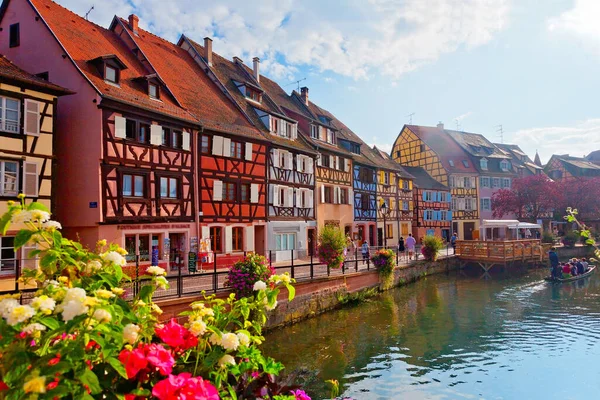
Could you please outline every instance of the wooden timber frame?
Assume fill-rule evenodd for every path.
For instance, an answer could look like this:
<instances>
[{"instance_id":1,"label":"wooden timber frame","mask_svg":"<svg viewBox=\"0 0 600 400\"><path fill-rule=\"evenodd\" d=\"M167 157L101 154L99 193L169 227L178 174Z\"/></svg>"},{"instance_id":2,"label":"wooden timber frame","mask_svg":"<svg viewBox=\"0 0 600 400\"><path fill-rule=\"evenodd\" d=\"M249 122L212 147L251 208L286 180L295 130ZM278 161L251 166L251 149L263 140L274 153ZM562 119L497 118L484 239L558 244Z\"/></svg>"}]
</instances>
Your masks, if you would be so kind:
<instances>
[{"instance_id":1,"label":"wooden timber frame","mask_svg":"<svg viewBox=\"0 0 600 400\"><path fill-rule=\"evenodd\" d=\"M518 263L528 264L529 263L539 263L543 260L544 250L539 239L529 239L528 240L494 241L460 240L456 242L455 254L459 260L461 269L468 263L476 263L487 273L494 266L499 265L504 267Z\"/></svg>"}]
</instances>

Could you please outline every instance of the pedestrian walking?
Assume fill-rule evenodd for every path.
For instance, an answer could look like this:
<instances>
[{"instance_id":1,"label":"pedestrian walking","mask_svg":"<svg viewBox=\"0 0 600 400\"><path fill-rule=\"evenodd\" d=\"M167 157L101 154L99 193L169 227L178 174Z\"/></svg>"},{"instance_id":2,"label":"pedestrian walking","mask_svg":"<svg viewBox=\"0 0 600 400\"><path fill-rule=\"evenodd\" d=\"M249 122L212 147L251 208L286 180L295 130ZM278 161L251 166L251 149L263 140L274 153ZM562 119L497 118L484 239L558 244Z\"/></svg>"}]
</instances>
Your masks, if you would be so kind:
<instances>
[{"instance_id":1,"label":"pedestrian walking","mask_svg":"<svg viewBox=\"0 0 600 400\"><path fill-rule=\"evenodd\" d=\"M370 248L368 243L367 241L363 241L363 243L361 247L361 251L363 259L363 264L367 262L369 259Z\"/></svg>"},{"instance_id":2,"label":"pedestrian walking","mask_svg":"<svg viewBox=\"0 0 600 400\"><path fill-rule=\"evenodd\" d=\"M407 239L406 240L406 247L408 254L408 259L411 260L415 252L416 241L410 232L409 235Z\"/></svg>"}]
</instances>

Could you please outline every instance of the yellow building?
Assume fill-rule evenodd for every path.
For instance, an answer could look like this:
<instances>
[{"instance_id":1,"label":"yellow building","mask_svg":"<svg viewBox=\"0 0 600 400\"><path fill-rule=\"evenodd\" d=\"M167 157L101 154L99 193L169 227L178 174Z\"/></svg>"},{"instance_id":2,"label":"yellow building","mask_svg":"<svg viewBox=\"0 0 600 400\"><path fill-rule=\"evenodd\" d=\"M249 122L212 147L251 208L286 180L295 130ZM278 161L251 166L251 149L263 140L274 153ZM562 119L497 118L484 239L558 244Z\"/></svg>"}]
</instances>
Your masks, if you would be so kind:
<instances>
[{"instance_id":1,"label":"yellow building","mask_svg":"<svg viewBox=\"0 0 600 400\"><path fill-rule=\"evenodd\" d=\"M53 169L56 161L53 154L53 136L55 132L55 120L57 97L71 92L40 77L29 74L13 64L4 56L0 56L0 216L6 212L8 200L18 201L18 194L23 193L26 197L26 202L38 201L53 210ZM5 236L0 235L0 291L15 289L15 277L21 268L35 265L35 260L24 260L24 256L32 248L25 248L17 253L13 248L15 235L22 226L12 225Z\"/></svg>"}]
</instances>

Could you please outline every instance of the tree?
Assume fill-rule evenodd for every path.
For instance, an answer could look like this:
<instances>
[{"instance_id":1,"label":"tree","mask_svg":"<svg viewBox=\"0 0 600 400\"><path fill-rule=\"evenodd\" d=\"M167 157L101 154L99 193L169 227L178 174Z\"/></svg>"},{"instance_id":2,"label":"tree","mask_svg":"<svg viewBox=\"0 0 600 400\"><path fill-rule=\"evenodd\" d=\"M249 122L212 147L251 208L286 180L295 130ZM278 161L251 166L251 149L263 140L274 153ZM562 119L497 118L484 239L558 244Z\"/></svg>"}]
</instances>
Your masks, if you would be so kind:
<instances>
[{"instance_id":1,"label":"tree","mask_svg":"<svg viewBox=\"0 0 600 400\"><path fill-rule=\"evenodd\" d=\"M573 209L577 209L580 220L585 221L600 219L600 178L589 178L587 179L565 180L556 184L557 188L558 196L556 196L555 207L559 214L556 216L560 218L565 214L565 210L569 207Z\"/></svg>"},{"instance_id":2,"label":"tree","mask_svg":"<svg viewBox=\"0 0 600 400\"><path fill-rule=\"evenodd\" d=\"M536 220L553 210L556 204L557 192L557 184L544 175L534 175L515 179L511 189L501 189L494 193L491 200L493 214L494 218L501 218L505 215L510 214L515 214L519 220L524 219Z\"/></svg>"}]
</instances>

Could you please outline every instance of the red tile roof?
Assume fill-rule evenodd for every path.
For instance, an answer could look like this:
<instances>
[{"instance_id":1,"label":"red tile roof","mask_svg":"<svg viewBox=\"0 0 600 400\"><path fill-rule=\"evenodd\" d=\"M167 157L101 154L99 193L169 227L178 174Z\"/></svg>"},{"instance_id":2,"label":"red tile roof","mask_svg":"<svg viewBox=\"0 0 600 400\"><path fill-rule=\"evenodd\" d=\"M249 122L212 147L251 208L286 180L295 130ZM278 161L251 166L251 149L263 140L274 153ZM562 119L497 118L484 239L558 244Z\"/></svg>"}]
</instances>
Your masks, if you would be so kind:
<instances>
[{"instance_id":1,"label":"red tile roof","mask_svg":"<svg viewBox=\"0 0 600 400\"><path fill-rule=\"evenodd\" d=\"M188 53L188 52L177 45L139 28L137 37L130 31L127 21L120 19L124 27L128 30L136 44L147 58L149 62L176 97L200 122L204 127L218 131L242 135L265 140L261 134L232 103L228 97L220 90L200 68Z\"/></svg>"},{"instance_id":2,"label":"red tile roof","mask_svg":"<svg viewBox=\"0 0 600 400\"><path fill-rule=\"evenodd\" d=\"M102 96L191 122L196 122L195 118L168 96L164 96L160 101L150 99L144 86L136 79L145 76L148 72L138 59L125 45L120 38L111 31L84 19L78 15L50 0L29 0L75 64ZM119 87L104 81L97 68L89 61L105 55L115 55L128 67L120 72L120 83Z\"/></svg>"},{"instance_id":3,"label":"red tile roof","mask_svg":"<svg viewBox=\"0 0 600 400\"><path fill-rule=\"evenodd\" d=\"M405 128L409 129L437 154L444 168L451 173L477 173L477 169L473 165L471 160L469 154L454 141L451 136L442 129L435 127L430 127L414 125L405 125ZM468 161L468 167L464 167L463 160ZM449 160L453 161L454 166L450 166Z\"/></svg>"},{"instance_id":4,"label":"red tile roof","mask_svg":"<svg viewBox=\"0 0 600 400\"><path fill-rule=\"evenodd\" d=\"M25 71L14 64L7 58L3 55L0 55L0 80L5 80L3 79L19 82L23 84L39 88L39 91L62 95L67 94L73 94L74 92L45 80L37 76L31 74Z\"/></svg>"}]
</instances>

